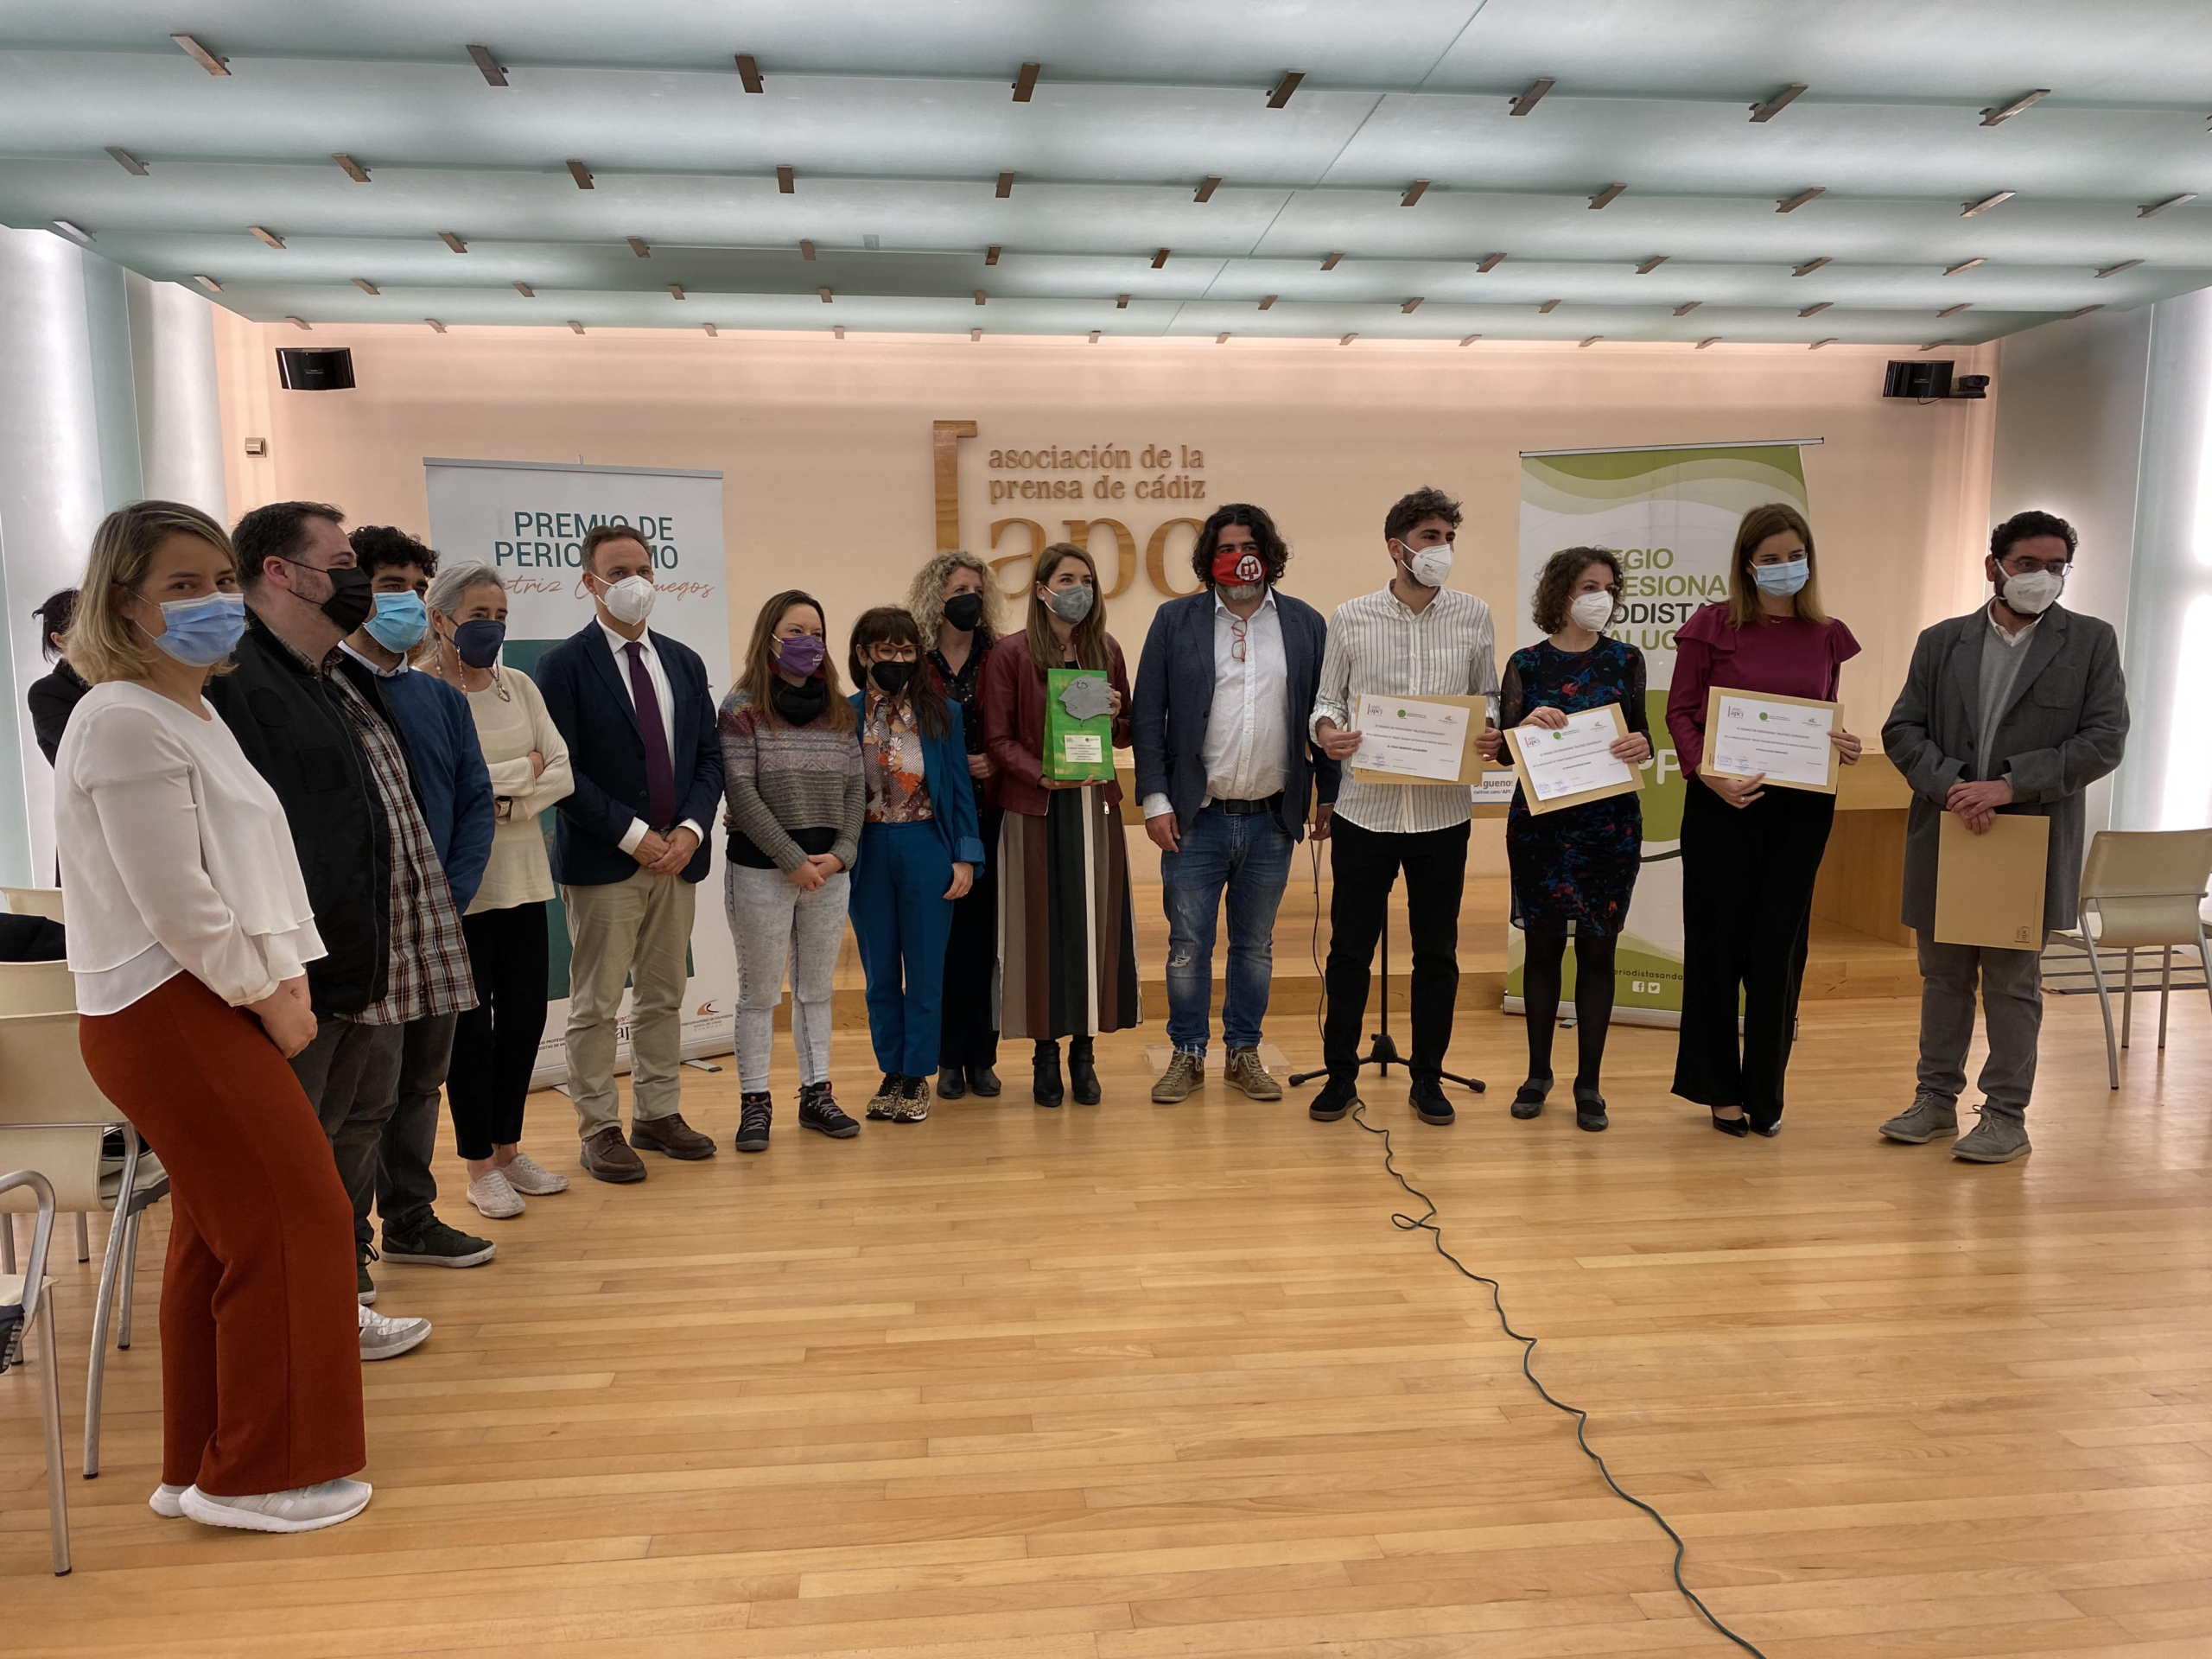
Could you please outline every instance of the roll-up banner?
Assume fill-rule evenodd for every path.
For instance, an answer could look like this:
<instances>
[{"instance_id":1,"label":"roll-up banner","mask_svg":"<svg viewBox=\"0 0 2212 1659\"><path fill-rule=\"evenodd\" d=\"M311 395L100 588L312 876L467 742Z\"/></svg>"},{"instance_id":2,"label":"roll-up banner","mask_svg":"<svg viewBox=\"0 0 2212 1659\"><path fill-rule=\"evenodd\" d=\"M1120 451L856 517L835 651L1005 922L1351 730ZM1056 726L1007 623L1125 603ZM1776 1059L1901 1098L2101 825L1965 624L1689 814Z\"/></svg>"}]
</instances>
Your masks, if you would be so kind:
<instances>
[{"instance_id":1,"label":"roll-up banner","mask_svg":"<svg viewBox=\"0 0 2212 1659\"><path fill-rule=\"evenodd\" d=\"M639 528L652 549L658 597L650 627L697 651L717 695L731 683L723 547L722 475L720 472L425 458L431 541L444 566L478 561L498 569L507 586L509 613L502 668L533 673L543 653L595 620L595 607L581 579L581 542L592 526L617 520ZM715 825L708 825L714 867L702 887L690 956L681 1041L686 1058L730 1052L737 980L734 952L721 901L722 850ZM550 1006L532 1083L561 1083L568 1077L565 1039L570 950L565 909L557 895L548 907ZM618 1031L618 1070L630 1065L627 1013ZM556 807L539 815L550 853Z\"/></svg>"},{"instance_id":2,"label":"roll-up banner","mask_svg":"<svg viewBox=\"0 0 2212 1659\"><path fill-rule=\"evenodd\" d=\"M1578 545L1611 548L1623 562L1624 615L1607 632L1642 650L1647 667L1647 715L1655 754L1645 765L1641 801L1644 835L1641 873L1617 950L1617 1021L1672 1027L1680 1022L1683 943L1680 833L1686 786L1665 722L1664 708L1674 667L1675 631L1700 606L1726 598L1729 561L1738 524L1750 508L1777 500L1807 510L1801 448L1819 439L1790 441L1522 453L1516 648L1541 639L1529 613L1536 577L1552 553ZM1509 925L1506 1009L1521 1010L1525 944L1519 927ZM1570 1009L1574 963L1569 949L1562 1006Z\"/></svg>"}]
</instances>

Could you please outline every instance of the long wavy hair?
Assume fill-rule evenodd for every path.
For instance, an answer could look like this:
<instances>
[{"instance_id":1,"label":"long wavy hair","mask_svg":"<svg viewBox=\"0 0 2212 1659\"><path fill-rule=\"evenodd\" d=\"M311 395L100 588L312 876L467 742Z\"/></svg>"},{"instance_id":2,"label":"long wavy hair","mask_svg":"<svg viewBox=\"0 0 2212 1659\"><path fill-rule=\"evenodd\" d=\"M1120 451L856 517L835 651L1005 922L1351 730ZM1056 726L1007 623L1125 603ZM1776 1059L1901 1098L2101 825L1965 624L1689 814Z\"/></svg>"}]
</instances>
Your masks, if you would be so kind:
<instances>
[{"instance_id":1,"label":"long wavy hair","mask_svg":"<svg viewBox=\"0 0 2212 1659\"><path fill-rule=\"evenodd\" d=\"M864 652L878 644L907 644L916 649L915 671L900 696L906 700L924 735L944 738L951 728L946 695L936 675L929 671L925 658L926 650L915 618L906 607L882 605L863 613L854 625L849 648L849 670L859 689L874 693Z\"/></svg>"},{"instance_id":2,"label":"long wavy hair","mask_svg":"<svg viewBox=\"0 0 2212 1659\"><path fill-rule=\"evenodd\" d=\"M820 719L832 729L847 729L854 724L852 710L842 690L833 656L827 651L826 612L817 600L804 590L788 589L770 597L757 617L738 682L759 718L780 725L785 723L775 709L772 693L778 681L776 629L788 610L798 605L812 608L823 625L825 653L817 673L825 683L829 694L828 708Z\"/></svg>"},{"instance_id":3,"label":"long wavy hair","mask_svg":"<svg viewBox=\"0 0 2212 1659\"><path fill-rule=\"evenodd\" d=\"M1001 635L998 606L1001 596L992 572L982 560L966 551L939 551L918 571L910 588L906 606L919 630L925 652L935 648L943 620L944 590L954 570L973 571L982 582L982 616L974 633L972 652L978 658L986 653Z\"/></svg>"},{"instance_id":4,"label":"long wavy hair","mask_svg":"<svg viewBox=\"0 0 2212 1659\"><path fill-rule=\"evenodd\" d=\"M1070 543L1050 544L1037 556L1029 600L1026 632L1033 661L1040 680L1051 667L1062 665L1061 651L1052 628L1052 613L1037 592L1067 559L1078 560L1091 574L1095 600L1086 618L1072 629L1070 645L1077 666L1105 672L1111 665L1105 622L1106 599L1095 560L1086 549Z\"/></svg>"},{"instance_id":5,"label":"long wavy hair","mask_svg":"<svg viewBox=\"0 0 2212 1659\"><path fill-rule=\"evenodd\" d=\"M1753 626L1764 619L1751 560L1759 544L1774 535L1793 532L1802 542L1808 565L1807 583L1792 597L1797 619L1817 624L1828 620L1821 601L1818 565L1812 533L1806 518L1792 505L1776 501L1751 509L1741 520L1732 555L1728 620L1738 629Z\"/></svg>"}]
</instances>

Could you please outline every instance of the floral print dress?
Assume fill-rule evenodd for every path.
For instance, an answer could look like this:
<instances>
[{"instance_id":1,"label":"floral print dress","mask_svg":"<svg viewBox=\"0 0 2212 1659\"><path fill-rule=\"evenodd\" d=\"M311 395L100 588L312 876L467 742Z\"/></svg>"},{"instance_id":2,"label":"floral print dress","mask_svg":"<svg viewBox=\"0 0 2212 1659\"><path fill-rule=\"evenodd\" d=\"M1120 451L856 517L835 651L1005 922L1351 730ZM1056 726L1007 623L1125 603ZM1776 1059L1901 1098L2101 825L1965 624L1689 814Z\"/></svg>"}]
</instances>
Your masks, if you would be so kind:
<instances>
[{"instance_id":1,"label":"floral print dress","mask_svg":"<svg viewBox=\"0 0 2212 1659\"><path fill-rule=\"evenodd\" d=\"M1533 816L1517 786L1509 812L1506 835L1516 924L1560 926L1571 921L1581 933L1613 936L1622 928L1640 865L1643 830L1639 798L1630 793ZM1544 641L1514 652L1506 667L1500 692L1500 726L1510 730L1538 707L1554 707L1569 715L1618 702L1628 731L1649 735L1645 664L1640 650L1602 635L1592 649L1569 654Z\"/></svg>"}]
</instances>

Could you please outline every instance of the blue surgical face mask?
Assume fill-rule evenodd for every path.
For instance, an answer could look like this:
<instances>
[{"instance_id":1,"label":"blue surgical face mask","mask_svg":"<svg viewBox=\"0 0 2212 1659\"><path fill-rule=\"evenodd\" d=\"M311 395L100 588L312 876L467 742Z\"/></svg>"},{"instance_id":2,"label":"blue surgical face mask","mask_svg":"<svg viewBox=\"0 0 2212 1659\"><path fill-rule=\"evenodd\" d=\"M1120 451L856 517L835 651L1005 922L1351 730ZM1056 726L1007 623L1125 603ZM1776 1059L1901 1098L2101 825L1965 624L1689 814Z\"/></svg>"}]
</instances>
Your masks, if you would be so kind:
<instances>
[{"instance_id":1,"label":"blue surgical face mask","mask_svg":"<svg viewBox=\"0 0 2212 1659\"><path fill-rule=\"evenodd\" d=\"M1781 563L1751 567L1755 583L1761 592L1779 596L1792 596L1804 588L1808 579L1809 562L1801 558Z\"/></svg>"},{"instance_id":2,"label":"blue surgical face mask","mask_svg":"<svg viewBox=\"0 0 2212 1659\"><path fill-rule=\"evenodd\" d=\"M152 642L173 658L193 667L208 667L223 660L236 646L245 630L246 608L242 594L218 592L198 598L162 603L161 607L166 630Z\"/></svg>"},{"instance_id":3,"label":"blue surgical face mask","mask_svg":"<svg viewBox=\"0 0 2212 1659\"><path fill-rule=\"evenodd\" d=\"M412 592L375 594L375 609L364 625L370 636L386 649L397 652L406 652L420 642L428 626L428 612L423 598Z\"/></svg>"}]
</instances>

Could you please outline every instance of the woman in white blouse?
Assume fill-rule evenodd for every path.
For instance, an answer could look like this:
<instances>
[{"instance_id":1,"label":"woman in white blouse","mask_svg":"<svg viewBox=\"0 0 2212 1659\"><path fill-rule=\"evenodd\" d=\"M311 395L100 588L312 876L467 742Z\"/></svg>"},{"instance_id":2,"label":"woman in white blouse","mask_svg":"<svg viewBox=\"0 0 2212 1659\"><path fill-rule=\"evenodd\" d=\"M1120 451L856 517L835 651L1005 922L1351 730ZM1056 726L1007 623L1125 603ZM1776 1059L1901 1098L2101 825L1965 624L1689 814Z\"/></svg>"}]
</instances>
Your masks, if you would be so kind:
<instances>
[{"instance_id":1,"label":"woman in white blouse","mask_svg":"<svg viewBox=\"0 0 2212 1659\"><path fill-rule=\"evenodd\" d=\"M65 654L93 688L79 706L56 756L55 820L85 1063L101 1090L159 1147L171 1180L173 1221L162 1302L164 1427L163 1484L150 1500L157 1513L264 1532L308 1531L350 1519L369 1503L371 1487L349 1478L365 1464L351 1208L315 1112L286 1061L315 1037L303 964L323 955L283 808L201 694L245 626L231 544L221 528L192 506L145 500L111 512L98 529Z\"/></svg>"},{"instance_id":2,"label":"woman in white blouse","mask_svg":"<svg viewBox=\"0 0 2212 1659\"><path fill-rule=\"evenodd\" d=\"M525 1198L561 1192L569 1180L543 1169L519 1148L524 1109L546 1019L550 964L546 904L556 892L537 816L573 792L567 748L530 677L498 661L505 638L507 602L503 580L493 568L476 562L448 567L433 581L427 596L435 641L425 666L467 696L495 798L497 820L490 861L463 922L477 992L477 1007L459 1016L447 1078L447 1094L459 1152L468 1166L468 1200L488 1219L522 1214Z\"/></svg>"}]
</instances>

